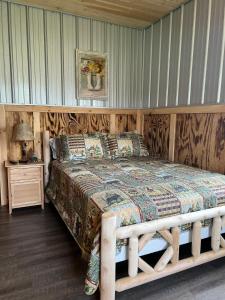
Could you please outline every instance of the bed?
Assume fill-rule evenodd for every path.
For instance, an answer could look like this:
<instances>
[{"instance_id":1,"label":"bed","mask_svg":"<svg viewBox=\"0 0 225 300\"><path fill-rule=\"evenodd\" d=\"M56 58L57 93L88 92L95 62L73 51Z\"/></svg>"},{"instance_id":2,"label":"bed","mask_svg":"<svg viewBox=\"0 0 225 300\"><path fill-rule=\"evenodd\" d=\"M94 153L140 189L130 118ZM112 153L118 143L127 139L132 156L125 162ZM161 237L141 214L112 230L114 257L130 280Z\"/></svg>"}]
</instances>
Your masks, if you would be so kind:
<instances>
[{"instance_id":1,"label":"bed","mask_svg":"<svg viewBox=\"0 0 225 300\"><path fill-rule=\"evenodd\" d=\"M119 292L175 273L220 257L225 256L225 241L221 234L225 232L225 176L178 164L157 160L151 160L147 157L141 158L120 158L113 160L91 160L59 163L58 161L51 162L51 174L46 192L48 198L52 201L68 228L80 247L84 256L89 262L85 286L86 294L93 294L98 286L100 273L100 287L101 299L106 300L115 299L115 291ZM128 259L128 276L116 280L116 263ZM141 256L156 251L165 250L162 256L154 266L147 263ZM179 260L179 245L192 242L192 257ZM211 236L212 251L201 253L201 240ZM45 168L46 178L48 177L49 154L45 145ZM48 144L48 135L46 131L44 145Z\"/></svg>"}]
</instances>

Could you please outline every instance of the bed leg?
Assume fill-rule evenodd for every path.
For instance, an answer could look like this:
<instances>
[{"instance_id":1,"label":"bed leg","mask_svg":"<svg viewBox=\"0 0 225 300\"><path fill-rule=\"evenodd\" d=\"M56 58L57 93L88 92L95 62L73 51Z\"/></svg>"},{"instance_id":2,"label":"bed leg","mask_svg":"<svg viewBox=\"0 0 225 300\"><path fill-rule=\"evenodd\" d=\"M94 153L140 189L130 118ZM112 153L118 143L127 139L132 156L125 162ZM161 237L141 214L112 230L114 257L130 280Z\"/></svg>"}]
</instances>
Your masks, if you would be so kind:
<instances>
[{"instance_id":1,"label":"bed leg","mask_svg":"<svg viewBox=\"0 0 225 300\"><path fill-rule=\"evenodd\" d=\"M115 276L116 264L115 260L116 252L116 216L112 213L108 212L103 214L102 218L101 237L101 268L100 291L100 300L115 300Z\"/></svg>"}]
</instances>

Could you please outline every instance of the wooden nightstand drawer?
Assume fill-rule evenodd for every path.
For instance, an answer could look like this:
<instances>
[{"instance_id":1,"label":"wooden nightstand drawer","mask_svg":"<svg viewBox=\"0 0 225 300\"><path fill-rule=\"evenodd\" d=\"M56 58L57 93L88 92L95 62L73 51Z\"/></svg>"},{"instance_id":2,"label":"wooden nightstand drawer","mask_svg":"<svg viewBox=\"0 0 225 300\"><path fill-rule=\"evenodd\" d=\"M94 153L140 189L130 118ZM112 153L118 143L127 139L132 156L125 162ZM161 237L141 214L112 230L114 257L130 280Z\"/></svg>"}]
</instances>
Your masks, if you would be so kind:
<instances>
[{"instance_id":1,"label":"wooden nightstand drawer","mask_svg":"<svg viewBox=\"0 0 225 300\"><path fill-rule=\"evenodd\" d=\"M36 163L13 165L6 161L5 165L7 169L8 177L8 185L9 207L9 213L11 214L13 208L16 208L37 205L41 205L42 209L44 209L44 198L43 175L43 163Z\"/></svg>"},{"instance_id":2,"label":"wooden nightstand drawer","mask_svg":"<svg viewBox=\"0 0 225 300\"><path fill-rule=\"evenodd\" d=\"M41 204L42 195L41 194L42 190L41 187L41 183L40 181L34 182L35 181L30 182L26 181L28 182L18 183L12 183L11 186L12 206L14 208L24 206Z\"/></svg>"},{"instance_id":3,"label":"wooden nightstand drawer","mask_svg":"<svg viewBox=\"0 0 225 300\"><path fill-rule=\"evenodd\" d=\"M42 169L37 167L32 168L32 167L30 168L13 168L9 169L9 174L11 182L12 181L18 181L31 180L35 180L40 179L40 177Z\"/></svg>"}]
</instances>

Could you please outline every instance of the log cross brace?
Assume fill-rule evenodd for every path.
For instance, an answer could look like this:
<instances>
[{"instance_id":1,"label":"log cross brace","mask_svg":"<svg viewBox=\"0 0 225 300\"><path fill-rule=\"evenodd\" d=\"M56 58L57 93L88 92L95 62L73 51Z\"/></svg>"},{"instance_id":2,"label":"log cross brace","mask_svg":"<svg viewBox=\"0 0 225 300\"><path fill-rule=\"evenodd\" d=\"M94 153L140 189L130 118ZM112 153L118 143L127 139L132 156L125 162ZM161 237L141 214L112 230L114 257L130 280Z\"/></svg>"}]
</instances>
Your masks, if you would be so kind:
<instances>
[{"instance_id":1,"label":"log cross brace","mask_svg":"<svg viewBox=\"0 0 225 300\"><path fill-rule=\"evenodd\" d=\"M220 207L162 219L138 224L116 228L116 216L111 213L104 213L102 221L102 230L101 253L101 300L115 300L115 291L120 292L133 287L162 278L167 276L216 259L225 256L225 239L221 236L221 231L225 226L225 207ZM156 264L152 266L139 256L144 247L153 239L157 232L168 244L166 249ZM128 276L115 280L115 271L116 239L128 239ZM184 259L179 259L180 240L181 226L192 223L192 255ZM207 252L201 253L201 243L202 221L212 219L211 232L211 250ZM111 226L107 230L107 223ZM111 256L109 260L109 252Z\"/></svg>"}]
</instances>

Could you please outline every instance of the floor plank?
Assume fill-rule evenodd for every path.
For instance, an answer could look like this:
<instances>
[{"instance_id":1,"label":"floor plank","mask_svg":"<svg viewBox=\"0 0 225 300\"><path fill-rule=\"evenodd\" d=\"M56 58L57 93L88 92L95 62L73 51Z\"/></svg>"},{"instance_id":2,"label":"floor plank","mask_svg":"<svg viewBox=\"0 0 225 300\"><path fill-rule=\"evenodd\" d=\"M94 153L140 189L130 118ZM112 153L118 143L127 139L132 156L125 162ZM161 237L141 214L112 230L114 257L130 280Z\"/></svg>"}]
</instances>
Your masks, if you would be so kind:
<instances>
[{"instance_id":1,"label":"floor plank","mask_svg":"<svg viewBox=\"0 0 225 300\"><path fill-rule=\"evenodd\" d=\"M85 273L87 267L85 262L81 258L81 252L52 205L48 205L43 213L39 207L15 210L10 217L5 207L0 208L0 300L95 300L99 299L99 292L92 297L86 296L83 292ZM116 299L121 300L129 299L130 300L170 300L174 299L179 300L199 300L204 298L204 300L225 300L225 258L221 259L189 270L130 290L116 295ZM123 273L125 264L120 264L118 268L119 273Z\"/></svg>"}]
</instances>

